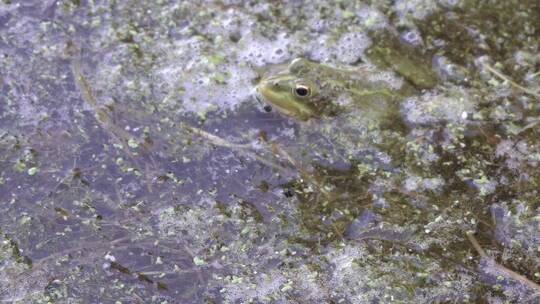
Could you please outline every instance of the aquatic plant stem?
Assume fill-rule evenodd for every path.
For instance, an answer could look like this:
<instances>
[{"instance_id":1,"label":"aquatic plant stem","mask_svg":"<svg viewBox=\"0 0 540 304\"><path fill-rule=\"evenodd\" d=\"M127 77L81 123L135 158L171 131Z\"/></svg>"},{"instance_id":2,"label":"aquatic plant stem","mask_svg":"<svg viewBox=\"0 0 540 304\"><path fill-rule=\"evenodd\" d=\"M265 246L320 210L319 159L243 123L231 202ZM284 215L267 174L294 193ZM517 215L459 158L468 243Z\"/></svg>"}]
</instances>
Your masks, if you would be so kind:
<instances>
[{"instance_id":1,"label":"aquatic plant stem","mask_svg":"<svg viewBox=\"0 0 540 304\"><path fill-rule=\"evenodd\" d=\"M505 276L517 281L535 291L535 295L540 293L540 285L530 280L524 276L513 271L497 263L493 258L486 254L486 253L480 245L476 239L474 235L474 231L467 231L466 236L481 258L489 260L493 265L496 269L503 273Z\"/></svg>"},{"instance_id":2,"label":"aquatic plant stem","mask_svg":"<svg viewBox=\"0 0 540 304\"><path fill-rule=\"evenodd\" d=\"M222 138L205 131L199 128L194 127L189 125L185 123L180 123L181 127L202 138L205 139L212 144L216 146L224 147L241 153L258 161L267 166L277 170L283 173L290 173L292 171L276 163L266 159L254 152L249 144L240 144L232 143Z\"/></svg>"},{"instance_id":3,"label":"aquatic plant stem","mask_svg":"<svg viewBox=\"0 0 540 304\"><path fill-rule=\"evenodd\" d=\"M508 77L489 65L485 63L481 64L490 72L499 78L509 83L516 88L526 93L536 97L536 98L540 98L540 94L520 85Z\"/></svg>"},{"instance_id":4,"label":"aquatic plant stem","mask_svg":"<svg viewBox=\"0 0 540 304\"><path fill-rule=\"evenodd\" d=\"M109 134L112 138L121 143L121 148L124 153L144 175L148 192L152 193L151 179L147 175L148 167L146 163L145 167L143 171L140 165L130 152L128 148L129 144L129 139L131 135L120 128L116 125L111 117L110 111L103 107L100 107L93 93L93 91L88 81L82 72L79 60L74 58L71 63L72 74L73 74L75 84L81 94L82 99L90 106L101 128Z\"/></svg>"}]
</instances>

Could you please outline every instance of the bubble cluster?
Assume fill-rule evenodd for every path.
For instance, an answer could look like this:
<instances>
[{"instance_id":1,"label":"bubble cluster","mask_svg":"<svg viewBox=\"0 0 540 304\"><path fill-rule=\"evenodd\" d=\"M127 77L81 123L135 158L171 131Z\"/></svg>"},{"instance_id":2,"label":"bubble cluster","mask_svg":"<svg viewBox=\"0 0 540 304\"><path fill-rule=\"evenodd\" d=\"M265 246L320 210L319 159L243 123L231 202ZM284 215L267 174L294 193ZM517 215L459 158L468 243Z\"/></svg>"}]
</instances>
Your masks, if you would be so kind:
<instances>
[{"instance_id":1,"label":"bubble cluster","mask_svg":"<svg viewBox=\"0 0 540 304\"><path fill-rule=\"evenodd\" d=\"M423 44L423 40L421 35L419 31L417 30L409 30L400 34L400 39L403 43L408 44L414 46L419 46Z\"/></svg>"},{"instance_id":2,"label":"bubble cluster","mask_svg":"<svg viewBox=\"0 0 540 304\"><path fill-rule=\"evenodd\" d=\"M380 82L384 84L384 86L386 86L393 89L398 89L402 87L404 83L404 81L402 77L400 77L393 72L389 71L382 71L373 66L370 66L373 71L373 73L369 73L367 76L368 80L374 82Z\"/></svg>"},{"instance_id":3,"label":"bubble cluster","mask_svg":"<svg viewBox=\"0 0 540 304\"><path fill-rule=\"evenodd\" d=\"M252 80L256 76L251 68L231 65L226 66L212 74L206 74L203 68L196 77L184 79L181 84L184 91L179 97L182 101L182 110L202 114L210 111L219 110L230 109L251 98L252 94Z\"/></svg>"},{"instance_id":4,"label":"bubble cluster","mask_svg":"<svg viewBox=\"0 0 540 304\"><path fill-rule=\"evenodd\" d=\"M415 19L423 19L433 13L440 9L436 1L426 0L397 0L395 4L396 13L402 18L405 19L411 17Z\"/></svg>"},{"instance_id":5,"label":"bubble cluster","mask_svg":"<svg viewBox=\"0 0 540 304\"><path fill-rule=\"evenodd\" d=\"M443 56L434 56L432 60L433 66L439 77L444 80L447 80L459 83L467 81L468 77L467 75L468 73L465 68L451 62L447 57Z\"/></svg>"},{"instance_id":6,"label":"bubble cluster","mask_svg":"<svg viewBox=\"0 0 540 304\"><path fill-rule=\"evenodd\" d=\"M342 35L338 41L335 49L335 53L337 58L340 62L345 63L351 64L359 61L363 54L365 50L371 45L371 41L368 36L364 33L360 32L350 32Z\"/></svg>"},{"instance_id":7,"label":"bubble cluster","mask_svg":"<svg viewBox=\"0 0 540 304\"><path fill-rule=\"evenodd\" d=\"M445 94L439 93L428 92L420 96L415 96L407 99L402 105L402 110L407 121L414 124L423 124L441 122L439 121L458 122L463 121L463 112L468 113L473 111L477 102L474 98L461 91L454 91L455 96L446 96Z\"/></svg>"},{"instance_id":8,"label":"bubble cluster","mask_svg":"<svg viewBox=\"0 0 540 304\"><path fill-rule=\"evenodd\" d=\"M379 30L388 27L388 20L386 16L380 11L376 9L366 6L364 6L357 10L356 15L359 20L364 27L370 30Z\"/></svg>"},{"instance_id":9,"label":"bubble cluster","mask_svg":"<svg viewBox=\"0 0 540 304\"><path fill-rule=\"evenodd\" d=\"M417 176L408 176L403 185L405 190L409 192L416 191L427 191L425 190L434 191L440 191L444 184L444 180L439 177L428 178L424 178Z\"/></svg>"},{"instance_id":10,"label":"bubble cluster","mask_svg":"<svg viewBox=\"0 0 540 304\"><path fill-rule=\"evenodd\" d=\"M288 35L283 34L279 35L273 40L268 39L257 35L250 34L239 40L240 47L238 51L238 61L250 64L257 66L263 66L269 64L273 64L280 63L291 57L288 50L288 46L290 42Z\"/></svg>"}]
</instances>

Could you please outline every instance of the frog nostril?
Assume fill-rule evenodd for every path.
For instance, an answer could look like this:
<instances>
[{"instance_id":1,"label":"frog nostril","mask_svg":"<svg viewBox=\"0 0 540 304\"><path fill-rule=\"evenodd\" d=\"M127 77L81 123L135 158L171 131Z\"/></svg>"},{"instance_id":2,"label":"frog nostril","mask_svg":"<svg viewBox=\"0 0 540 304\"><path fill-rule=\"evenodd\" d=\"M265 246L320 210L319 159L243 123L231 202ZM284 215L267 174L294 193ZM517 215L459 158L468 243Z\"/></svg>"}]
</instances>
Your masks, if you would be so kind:
<instances>
[{"instance_id":1,"label":"frog nostril","mask_svg":"<svg viewBox=\"0 0 540 304\"><path fill-rule=\"evenodd\" d=\"M266 105L262 108L267 112L271 112L272 111L272 107L270 105Z\"/></svg>"}]
</instances>

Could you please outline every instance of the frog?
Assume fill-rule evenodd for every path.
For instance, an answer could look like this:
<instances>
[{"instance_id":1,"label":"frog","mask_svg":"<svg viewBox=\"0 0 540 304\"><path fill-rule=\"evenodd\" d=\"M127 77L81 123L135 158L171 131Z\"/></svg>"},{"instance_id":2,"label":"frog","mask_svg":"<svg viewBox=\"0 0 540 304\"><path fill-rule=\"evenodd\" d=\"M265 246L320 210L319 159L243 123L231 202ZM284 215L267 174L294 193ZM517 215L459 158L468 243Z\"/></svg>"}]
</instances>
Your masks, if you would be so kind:
<instances>
[{"instance_id":1,"label":"frog","mask_svg":"<svg viewBox=\"0 0 540 304\"><path fill-rule=\"evenodd\" d=\"M309 230L312 237L302 240L308 242L327 242L343 236L351 222L364 211L371 201L371 196L367 194L374 174L389 175L398 166L403 156L407 127L400 114L401 102L409 97L435 87L437 80L436 74L431 70L430 60L388 39L380 41L365 51L366 62L338 66L318 62L299 56L288 63L270 66L255 88L257 98L285 116L299 123L294 126L299 128L293 143L281 149L279 143L272 146L275 151L281 151L303 177L284 186L292 191L299 201L301 226ZM394 164L385 160L399 160Z\"/></svg>"},{"instance_id":2,"label":"frog","mask_svg":"<svg viewBox=\"0 0 540 304\"><path fill-rule=\"evenodd\" d=\"M437 80L426 65L415 64L411 57L397 58L394 49L378 46L367 51L378 60L373 63L353 66L334 66L317 62L302 57L293 59L289 64L273 66L266 76L261 79L256 88L258 98L282 114L305 123L299 123L298 139L301 153L294 153L294 147L278 149L279 144L273 146L274 150L282 151L301 174L302 178L289 183L284 187L293 189L299 204L301 226L310 232L309 237L294 239L303 243L325 243L344 237L354 219L362 214L371 201L369 193L371 174L393 170L392 164L385 164L377 158L381 155L389 155L391 159L401 159L406 128L400 118L400 102L406 98L434 86ZM305 155L326 155L322 158L304 160ZM342 120L336 119L344 112L354 115L363 115L359 118L344 115ZM307 145L309 150L318 150L315 154L301 149ZM379 134L376 139L371 141L371 134ZM341 157L338 153L346 153L347 157ZM359 151L364 151L364 156L360 156Z\"/></svg>"},{"instance_id":3,"label":"frog","mask_svg":"<svg viewBox=\"0 0 540 304\"><path fill-rule=\"evenodd\" d=\"M394 117L399 109L399 102L421 90L432 88L436 83L436 77L427 64L420 62L415 62L415 57L401 54L399 50L393 47L383 46L376 46L371 48L366 52L375 65L364 64L359 66L347 67L339 67L316 62L303 57L295 58L288 64L275 69L268 75L262 78L256 87L256 98L267 103L281 113L287 116L303 121L315 118L334 116L352 106L360 110L367 116L377 118L387 118ZM396 85L382 77L375 77L382 72L381 68L389 69L405 79L402 85Z\"/></svg>"}]
</instances>

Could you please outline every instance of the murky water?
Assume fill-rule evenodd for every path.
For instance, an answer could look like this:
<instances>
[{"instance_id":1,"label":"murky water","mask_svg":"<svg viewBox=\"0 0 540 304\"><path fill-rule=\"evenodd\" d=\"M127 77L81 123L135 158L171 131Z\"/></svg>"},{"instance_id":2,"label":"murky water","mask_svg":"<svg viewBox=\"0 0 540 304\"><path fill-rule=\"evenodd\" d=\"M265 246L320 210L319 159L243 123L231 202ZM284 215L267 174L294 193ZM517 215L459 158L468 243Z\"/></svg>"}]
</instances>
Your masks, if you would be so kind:
<instances>
[{"instance_id":1,"label":"murky water","mask_svg":"<svg viewBox=\"0 0 540 304\"><path fill-rule=\"evenodd\" d=\"M538 198L540 147L538 139L540 71L540 5L535 1L282 1L154 1L0 1L0 301L8 303L446 303L537 303L540 287L540 204ZM269 111L253 97L253 87L272 64L286 64L298 55L331 65L354 67L370 61L365 51L375 45L386 45L380 34L392 36L425 61L439 75L436 87L419 91L400 103L400 121L382 125L367 125L360 110L303 122ZM390 66L378 66L373 77L399 77Z\"/></svg>"}]
</instances>

